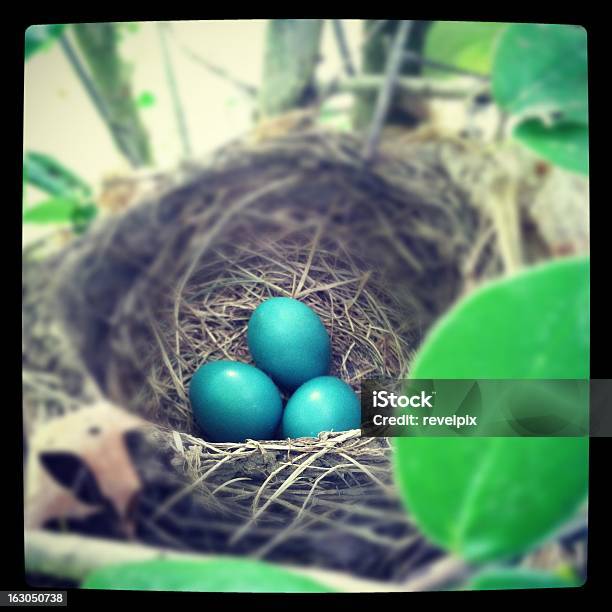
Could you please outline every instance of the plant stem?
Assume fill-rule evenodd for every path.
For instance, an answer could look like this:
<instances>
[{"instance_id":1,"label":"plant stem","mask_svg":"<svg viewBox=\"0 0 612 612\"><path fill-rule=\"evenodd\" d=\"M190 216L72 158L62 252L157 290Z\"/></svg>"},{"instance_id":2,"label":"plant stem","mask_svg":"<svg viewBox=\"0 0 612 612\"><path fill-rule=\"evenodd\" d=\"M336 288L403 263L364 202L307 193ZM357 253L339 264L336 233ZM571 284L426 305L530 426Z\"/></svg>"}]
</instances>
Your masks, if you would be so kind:
<instances>
[{"instance_id":1,"label":"plant stem","mask_svg":"<svg viewBox=\"0 0 612 612\"><path fill-rule=\"evenodd\" d=\"M141 120L138 109L132 96L132 86L129 70L119 55L119 44L116 23L83 23L72 26L79 48L88 66L90 75L99 99L103 100L103 112L112 137L119 150L124 154L133 166L138 167L149 164L153 161L147 132Z\"/></svg>"},{"instance_id":2,"label":"plant stem","mask_svg":"<svg viewBox=\"0 0 612 612\"><path fill-rule=\"evenodd\" d=\"M172 100L175 117L185 157L190 157L192 153L191 145L184 112L177 85L174 71L168 47L165 29L167 25L160 21L157 26L163 58L165 73Z\"/></svg>"},{"instance_id":3,"label":"plant stem","mask_svg":"<svg viewBox=\"0 0 612 612\"><path fill-rule=\"evenodd\" d=\"M171 26L168 26L169 31L179 49L188 57L216 76L229 82L244 93L251 97L255 97L258 92L257 88L236 78L223 68L207 60L195 52L190 48L178 40L174 31Z\"/></svg>"},{"instance_id":4,"label":"plant stem","mask_svg":"<svg viewBox=\"0 0 612 612\"><path fill-rule=\"evenodd\" d=\"M314 74L319 61L320 45L323 21L319 19L273 19L268 21L266 32L264 64L262 83L259 92L259 116L263 118L278 115L306 105L314 99Z\"/></svg>"},{"instance_id":5,"label":"plant stem","mask_svg":"<svg viewBox=\"0 0 612 612\"><path fill-rule=\"evenodd\" d=\"M339 52L344 66L344 70L347 76L350 77L355 76L356 73L347 42L342 21L337 19L332 19L332 23L335 37Z\"/></svg>"},{"instance_id":6,"label":"plant stem","mask_svg":"<svg viewBox=\"0 0 612 612\"><path fill-rule=\"evenodd\" d=\"M385 79L379 93L376 104L374 115L368 136L363 151L363 157L366 161L370 160L379 142L382 130L391 102L395 88L397 78L401 68L404 46L413 23L405 20L400 23L392 45L391 51L388 57L385 73Z\"/></svg>"},{"instance_id":7,"label":"plant stem","mask_svg":"<svg viewBox=\"0 0 612 612\"><path fill-rule=\"evenodd\" d=\"M78 57L77 53L72 46L65 33L62 33L59 38L59 41L63 51L82 84L94 106L98 112L102 120L111 128L111 122L110 115L106 106L95 85Z\"/></svg>"},{"instance_id":8,"label":"plant stem","mask_svg":"<svg viewBox=\"0 0 612 612\"><path fill-rule=\"evenodd\" d=\"M197 562L236 558L237 557L178 552L173 550L132 543L128 543L72 534L61 534L39 530L26 530L25 535L25 559L26 571L80 582L93 571L109 565L148 561L158 559L168 559ZM394 584L356 578L348 574L312 568L306 568L283 565L285 569L316 580L322 584L339 591L352 592L391 592L406 591L405 587Z\"/></svg>"}]
</instances>

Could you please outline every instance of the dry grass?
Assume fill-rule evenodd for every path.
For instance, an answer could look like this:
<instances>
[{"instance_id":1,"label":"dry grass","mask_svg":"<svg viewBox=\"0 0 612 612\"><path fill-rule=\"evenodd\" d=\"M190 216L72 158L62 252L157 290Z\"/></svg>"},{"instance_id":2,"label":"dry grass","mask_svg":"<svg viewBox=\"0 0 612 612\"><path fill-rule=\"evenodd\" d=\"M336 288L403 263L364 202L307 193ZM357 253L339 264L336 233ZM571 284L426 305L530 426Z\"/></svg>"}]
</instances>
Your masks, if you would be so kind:
<instances>
[{"instance_id":1,"label":"dry grass","mask_svg":"<svg viewBox=\"0 0 612 612\"><path fill-rule=\"evenodd\" d=\"M321 318L331 338L333 350L332 374L351 384L358 393L361 380L369 376L401 376L406 370L410 353L410 341L415 323L408 318L398 318L392 302L372 280L372 270L360 268L340 243L332 251L319 243L320 230L314 229L310 244L295 237L276 242L267 241L223 250L213 249L213 259L208 258L171 302L150 316L149 322L156 344L155 358L147 375L148 384L134 400L134 405L147 405L155 422L171 423L174 428L184 432L197 432L187 397L189 380L197 368L205 362L224 359L252 362L246 342L246 330L251 313L264 300L273 296L289 296L307 303Z\"/></svg>"},{"instance_id":2,"label":"dry grass","mask_svg":"<svg viewBox=\"0 0 612 612\"><path fill-rule=\"evenodd\" d=\"M154 491L143 503L142 523L151 541L176 547L248 554L281 561L339 568L369 577L399 578L433 552L413 527L393 487L389 445L386 439L360 439L358 431L321 436L317 439L250 441L240 444L213 444L205 440L193 420L186 391L191 377L201 363L221 358L250 361L245 332L251 312L269 295L292 296L305 302L318 313L332 338L333 372L358 390L363 377L406 374L410 358L428 327L462 290L462 262L471 251L480 225L477 215L432 154L426 150L404 158L384 156L365 167L360 157L361 144L352 136L305 133L256 145L230 147L160 196L103 225L65 257L59 294L73 344L94 378L109 398L155 423L155 446L169 450L176 468L187 477L187 485L165 496Z\"/></svg>"}]
</instances>

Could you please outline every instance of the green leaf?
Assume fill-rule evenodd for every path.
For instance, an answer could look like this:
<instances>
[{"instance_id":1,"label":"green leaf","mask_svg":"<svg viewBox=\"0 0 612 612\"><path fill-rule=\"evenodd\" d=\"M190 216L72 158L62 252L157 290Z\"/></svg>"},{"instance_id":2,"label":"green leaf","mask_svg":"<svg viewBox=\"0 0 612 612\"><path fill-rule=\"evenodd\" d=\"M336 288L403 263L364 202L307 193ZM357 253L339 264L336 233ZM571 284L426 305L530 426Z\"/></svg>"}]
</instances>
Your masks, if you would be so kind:
<instances>
[{"instance_id":1,"label":"green leaf","mask_svg":"<svg viewBox=\"0 0 612 612\"><path fill-rule=\"evenodd\" d=\"M243 559L200 562L190 561L158 560L110 566L91 572L81 587L91 589L216 592L291 592L308 593L333 591L311 579L265 562Z\"/></svg>"},{"instance_id":2,"label":"green leaf","mask_svg":"<svg viewBox=\"0 0 612 612\"><path fill-rule=\"evenodd\" d=\"M23 223L34 223L38 224L59 223L67 223L71 222L75 213L79 206L79 202L68 198L53 198L26 210L23 215Z\"/></svg>"},{"instance_id":3,"label":"green leaf","mask_svg":"<svg viewBox=\"0 0 612 612\"><path fill-rule=\"evenodd\" d=\"M498 590L521 589L552 588L563 588L580 586L576 581L551 573L520 568L512 568L510 569L498 569L486 570L475 576L471 582L466 586L466 590Z\"/></svg>"},{"instance_id":4,"label":"green leaf","mask_svg":"<svg viewBox=\"0 0 612 612\"><path fill-rule=\"evenodd\" d=\"M563 25L514 24L503 33L494 60L492 87L494 97L503 110L522 119L536 118L548 123L588 123L587 74L587 55L586 32L582 27Z\"/></svg>"},{"instance_id":5,"label":"green leaf","mask_svg":"<svg viewBox=\"0 0 612 612\"><path fill-rule=\"evenodd\" d=\"M417 379L439 378L542 379L589 379L589 258L568 258L530 268L517 275L489 283L455 306L430 333L415 360L411 376Z\"/></svg>"},{"instance_id":6,"label":"green leaf","mask_svg":"<svg viewBox=\"0 0 612 612\"><path fill-rule=\"evenodd\" d=\"M156 99L153 93L149 91L142 91L136 100L136 105L141 108L148 108L154 106L156 102Z\"/></svg>"},{"instance_id":7,"label":"green leaf","mask_svg":"<svg viewBox=\"0 0 612 612\"><path fill-rule=\"evenodd\" d=\"M424 55L428 59L451 65L466 70L486 75L491 72L494 52L498 39L508 24L493 22L461 22L435 21L427 36ZM425 74L440 75L442 71L429 67L425 70Z\"/></svg>"},{"instance_id":8,"label":"green leaf","mask_svg":"<svg viewBox=\"0 0 612 612\"><path fill-rule=\"evenodd\" d=\"M96 217L98 213L98 208L93 202L78 206L74 211L71 219L72 223L72 228L75 233L80 234L86 231L89 227L91 223Z\"/></svg>"},{"instance_id":9,"label":"green leaf","mask_svg":"<svg viewBox=\"0 0 612 612\"><path fill-rule=\"evenodd\" d=\"M588 175L589 169L589 141L588 128L585 124L569 123L548 127L536 119L520 123L514 130L514 137L542 157L559 166L566 169Z\"/></svg>"},{"instance_id":10,"label":"green leaf","mask_svg":"<svg viewBox=\"0 0 612 612\"><path fill-rule=\"evenodd\" d=\"M421 437L396 439L395 474L406 506L423 531L432 541L470 561L483 561L511 556L528 550L550 535L574 514L586 497L588 486L588 437L562 437L431 438ZM431 332L417 355L411 374L414 379L456 378L523 379L589 379L589 259L568 259L543 265L486 286L459 303Z\"/></svg>"},{"instance_id":11,"label":"green leaf","mask_svg":"<svg viewBox=\"0 0 612 612\"><path fill-rule=\"evenodd\" d=\"M64 166L53 157L43 154L29 151L24 155L24 177L27 182L54 196L63 197L83 197L90 196L92 191L90 187L86 182Z\"/></svg>"},{"instance_id":12,"label":"green leaf","mask_svg":"<svg viewBox=\"0 0 612 612\"><path fill-rule=\"evenodd\" d=\"M66 24L50 24L48 25L32 25L27 28L25 34L25 59L26 61L34 54L40 51L48 49L53 43L62 33Z\"/></svg>"}]
</instances>

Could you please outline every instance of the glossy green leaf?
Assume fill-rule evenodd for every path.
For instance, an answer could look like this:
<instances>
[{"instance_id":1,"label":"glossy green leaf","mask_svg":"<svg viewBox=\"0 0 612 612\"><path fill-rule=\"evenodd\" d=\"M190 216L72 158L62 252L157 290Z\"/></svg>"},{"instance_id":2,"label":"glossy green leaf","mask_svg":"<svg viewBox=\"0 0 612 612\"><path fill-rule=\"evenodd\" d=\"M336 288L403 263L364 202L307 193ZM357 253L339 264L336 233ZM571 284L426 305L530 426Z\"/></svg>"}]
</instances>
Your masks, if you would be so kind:
<instances>
[{"instance_id":1,"label":"glossy green leaf","mask_svg":"<svg viewBox=\"0 0 612 612\"><path fill-rule=\"evenodd\" d=\"M469 71L485 75L490 74L496 45L501 33L509 24L493 22L466 22L436 21L431 27L427 36L424 55L428 59L447 64ZM438 75L443 74L438 69L427 67L425 71L426 74Z\"/></svg>"},{"instance_id":2,"label":"glossy green leaf","mask_svg":"<svg viewBox=\"0 0 612 612\"><path fill-rule=\"evenodd\" d=\"M425 534L437 544L471 561L489 560L518 554L535 546L571 517L586 497L588 486L588 439L581 437L518 438L514 437L480 438L421 438L396 439L395 469L397 482L408 509ZM431 332L417 355L411 374L414 379L450 378L531 379L587 379L589 374L589 259L568 259L536 267L515 276L492 283L475 292L449 312Z\"/></svg>"},{"instance_id":3,"label":"glossy green leaf","mask_svg":"<svg viewBox=\"0 0 612 612\"><path fill-rule=\"evenodd\" d=\"M563 25L513 24L502 35L495 55L492 85L494 97L499 105L508 113L524 119L537 118L548 123L588 123L587 68L587 51L586 32L583 27Z\"/></svg>"},{"instance_id":4,"label":"glossy green leaf","mask_svg":"<svg viewBox=\"0 0 612 612\"><path fill-rule=\"evenodd\" d=\"M54 223L70 223L75 213L79 206L79 202L68 198L53 198L36 205L24 211L23 216L23 223L30 223L43 224Z\"/></svg>"},{"instance_id":5,"label":"glossy green leaf","mask_svg":"<svg viewBox=\"0 0 612 612\"><path fill-rule=\"evenodd\" d=\"M563 588L579 586L578 582L556 574L528 569L518 568L512 568L508 569L493 569L484 571L474 577L472 581L467 585L466 590L501 590L524 589L557 588Z\"/></svg>"},{"instance_id":6,"label":"glossy green leaf","mask_svg":"<svg viewBox=\"0 0 612 612\"><path fill-rule=\"evenodd\" d=\"M513 134L515 138L552 163L566 169L588 175L589 167L589 141L588 126L583 124L567 123L548 127L538 120L530 120L519 124L515 129Z\"/></svg>"},{"instance_id":7,"label":"glossy green leaf","mask_svg":"<svg viewBox=\"0 0 612 612\"><path fill-rule=\"evenodd\" d=\"M530 268L517 275L492 282L477 290L455 306L430 333L416 357L411 376L417 378L561 379L566 378L585 379L589 378L589 258L567 258Z\"/></svg>"},{"instance_id":8,"label":"glossy green leaf","mask_svg":"<svg viewBox=\"0 0 612 612\"><path fill-rule=\"evenodd\" d=\"M26 62L33 54L49 48L53 43L62 33L66 24L49 24L47 25L33 25L28 27L25 33L25 58Z\"/></svg>"},{"instance_id":9,"label":"glossy green leaf","mask_svg":"<svg viewBox=\"0 0 612 612\"><path fill-rule=\"evenodd\" d=\"M91 195L91 188L86 182L51 156L30 151L24 155L24 177L27 182L52 195L62 197L87 196Z\"/></svg>"},{"instance_id":10,"label":"glossy green leaf","mask_svg":"<svg viewBox=\"0 0 612 612\"><path fill-rule=\"evenodd\" d=\"M72 223L72 228L75 233L80 234L86 231L90 225L92 221L96 218L99 211L98 207L93 203L87 203L79 206L73 213L71 221Z\"/></svg>"},{"instance_id":11,"label":"glossy green leaf","mask_svg":"<svg viewBox=\"0 0 612 612\"><path fill-rule=\"evenodd\" d=\"M85 580L81 587L90 589L129 590L217 592L303 593L332 592L331 590L311 579L264 562L246 559L234 559L202 562L192 561L158 560L109 566L92 572Z\"/></svg>"}]
</instances>

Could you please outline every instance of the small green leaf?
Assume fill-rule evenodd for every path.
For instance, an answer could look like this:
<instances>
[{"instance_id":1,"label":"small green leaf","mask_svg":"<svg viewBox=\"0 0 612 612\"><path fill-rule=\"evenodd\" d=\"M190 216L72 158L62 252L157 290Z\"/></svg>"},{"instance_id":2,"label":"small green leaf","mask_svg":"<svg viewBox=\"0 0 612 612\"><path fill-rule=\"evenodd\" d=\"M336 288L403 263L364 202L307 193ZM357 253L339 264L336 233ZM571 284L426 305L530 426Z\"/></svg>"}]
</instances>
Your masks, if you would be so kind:
<instances>
[{"instance_id":1,"label":"small green leaf","mask_svg":"<svg viewBox=\"0 0 612 612\"><path fill-rule=\"evenodd\" d=\"M582 27L563 25L513 24L502 35L494 60L492 88L494 97L503 110L522 119L536 118L549 124L564 123L588 124L587 65L587 49L586 32Z\"/></svg>"},{"instance_id":2,"label":"small green leaf","mask_svg":"<svg viewBox=\"0 0 612 612\"><path fill-rule=\"evenodd\" d=\"M469 71L486 75L490 73L492 65L495 47L500 35L508 25L507 23L487 22L467 22L435 21L427 36L425 47L425 58L447 64ZM437 69L427 67L424 74L440 75L441 71Z\"/></svg>"},{"instance_id":3,"label":"small green leaf","mask_svg":"<svg viewBox=\"0 0 612 612\"><path fill-rule=\"evenodd\" d=\"M79 206L79 202L66 198L53 198L30 208L23 213L23 223L30 223L43 224L54 223L67 223L71 222L74 214Z\"/></svg>"},{"instance_id":4,"label":"small green leaf","mask_svg":"<svg viewBox=\"0 0 612 612\"><path fill-rule=\"evenodd\" d=\"M24 155L24 178L31 184L53 196L64 197L85 197L91 195L92 190L86 182L51 156L30 151Z\"/></svg>"},{"instance_id":5,"label":"small green leaf","mask_svg":"<svg viewBox=\"0 0 612 612\"><path fill-rule=\"evenodd\" d=\"M434 438L422 437L396 439L395 470L396 480L408 509L423 531L431 540L470 561L480 561L506 557L526 551L551 534L574 513L586 497L588 486L588 437L554 437ZM411 374L414 379L456 378L475 379L589 379L589 259L568 259L540 266L483 287L455 307L431 332L417 355Z\"/></svg>"},{"instance_id":6,"label":"small green leaf","mask_svg":"<svg viewBox=\"0 0 612 612\"><path fill-rule=\"evenodd\" d=\"M96 217L98 213L98 207L93 203L79 205L74 211L71 219L72 223L72 228L75 233L80 234L86 231L92 222Z\"/></svg>"},{"instance_id":7,"label":"small green leaf","mask_svg":"<svg viewBox=\"0 0 612 612\"><path fill-rule=\"evenodd\" d=\"M26 61L34 54L40 51L48 49L53 43L62 33L66 24L49 24L47 25L32 25L27 28L25 34L25 59Z\"/></svg>"},{"instance_id":8,"label":"small green leaf","mask_svg":"<svg viewBox=\"0 0 612 612\"><path fill-rule=\"evenodd\" d=\"M484 571L473 578L473 579L465 588L465 590L499 590L522 589L553 588L563 588L580 586L577 581L566 578L556 574L539 571L520 568L511 568L509 569L493 569Z\"/></svg>"},{"instance_id":9,"label":"small green leaf","mask_svg":"<svg viewBox=\"0 0 612 612\"><path fill-rule=\"evenodd\" d=\"M519 124L514 131L514 137L542 157L559 166L566 169L588 175L589 169L589 141L588 126L583 124L569 123L548 127L537 120L530 120Z\"/></svg>"},{"instance_id":10,"label":"small green leaf","mask_svg":"<svg viewBox=\"0 0 612 612\"><path fill-rule=\"evenodd\" d=\"M156 102L156 99L153 93L149 91L144 91L137 97L136 102L137 106L141 108L148 108L154 106Z\"/></svg>"},{"instance_id":11,"label":"small green leaf","mask_svg":"<svg viewBox=\"0 0 612 612\"><path fill-rule=\"evenodd\" d=\"M92 572L85 580L81 587L90 589L215 592L259 592L268 593L283 592L312 593L333 591L311 579L264 562L245 559L234 559L202 562L190 561L158 560L110 566Z\"/></svg>"}]
</instances>

